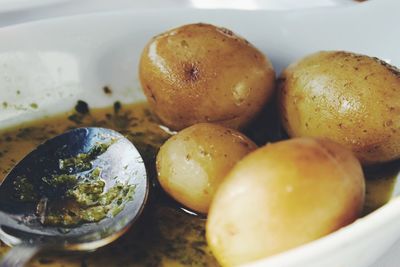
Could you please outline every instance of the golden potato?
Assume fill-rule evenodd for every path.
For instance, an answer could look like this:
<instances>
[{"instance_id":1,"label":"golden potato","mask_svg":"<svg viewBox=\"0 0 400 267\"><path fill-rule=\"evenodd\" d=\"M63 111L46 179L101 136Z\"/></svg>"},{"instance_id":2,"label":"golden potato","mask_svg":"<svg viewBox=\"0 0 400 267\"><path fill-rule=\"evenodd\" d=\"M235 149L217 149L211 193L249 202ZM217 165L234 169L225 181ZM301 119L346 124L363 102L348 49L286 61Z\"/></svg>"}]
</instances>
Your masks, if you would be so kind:
<instances>
[{"instance_id":1,"label":"golden potato","mask_svg":"<svg viewBox=\"0 0 400 267\"><path fill-rule=\"evenodd\" d=\"M207 123L200 123L192 126L183 130L176 135L172 137L161 147L157 157L156 163L158 175L158 179L163 189L176 200L185 206L195 211L202 213L207 213L213 195L220 183L228 172L234 165L238 161L248 153L256 148L255 144L242 134L234 130L219 125Z\"/></svg>"},{"instance_id":2,"label":"golden potato","mask_svg":"<svg viewBox=\"0 0 400 267\"><path fill-rule=\"evenodd\" d=\"M366 165L394 160L400 157L400 74L399 70L376 58L340 51L327 51L313 54L288 67L282 74L280 88L280 105L283 124L288 133L292 137L306 136L325 137L342 144L353 151L361 162Z\"/></svg>"},{"instance_id":3,"label":"golden potato","mask_svg":"<svg viewBox=\"0 0 400 267\"><path fill-rule=\"evenodd\" d=\"M210 206L206 228L207 241L214 255L223 266L235 266L279 253L324 236L354 221L358 216L363 206L365 187L362 170L359 162L350 151L335 143L326 139L296 138L264 146L246 156L231 170L218 189Z\"/></svg>"},{"instance_id":4,"label":"golden potato","mask_svg":"<svg viewBox=\"0 0 400 267\"><path fill-rule=\"evenodd\" d=\"M269 60L258 50L244 39L237 36L229 30L211 25L198 23L184 26L169 31L155 37L147 44L140 59L139 72L142 87L150 105L163 123L172 129L179 130L200 122L211 122L218 123L231 128L240 128L246 125L260 110L272 94L275 82L275 73Z\"/></svg>"}]
</instances>

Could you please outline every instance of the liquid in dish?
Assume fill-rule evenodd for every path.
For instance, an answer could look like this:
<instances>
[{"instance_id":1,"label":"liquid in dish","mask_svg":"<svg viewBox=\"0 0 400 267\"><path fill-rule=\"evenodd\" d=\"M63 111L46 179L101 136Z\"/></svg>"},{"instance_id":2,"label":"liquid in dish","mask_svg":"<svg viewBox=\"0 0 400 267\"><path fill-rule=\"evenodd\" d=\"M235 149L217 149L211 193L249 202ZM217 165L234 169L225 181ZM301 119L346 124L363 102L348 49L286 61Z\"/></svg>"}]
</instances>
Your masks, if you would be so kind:
<instances>
[{"instance_id":1,"label":"liquid in dish","mask_svg":"<svg viewBox=\"0 0 400 267\"><path fill-rule=\"evenodd\" d=\"M158 190L154 190L153 200L150 207L146 210L141 224L114 243L93 253L79 254L66 254L61 253L40 255L32 261L31 266L122 266L218 266L207 245L205 238L205 221L202 217L193 216L181 211L179 207ZM120 132L133 141L140 151L150 171L154 182L154 163L156 154L160 145L171 136L159 124L158 120L151 112L147 104L143 103L123 106L117 101L112 107L97 109L91 109L86 112L80 108L67 114L57 115L40 120L27 123L11 129L4 129L0 135L0 172L3 176L26 154L42 142L58 134L77 127L94 126L111 128ZM367 192L365 206L366 212L372 211L387 202L390 197L395 180L394 176L389 175L384 179L367 179ZM1 253L5 253L8 249L4 244L0 248ZM254 136L250 129L248 136ZM260 133L259 128L253 132ZM256 124L253 129L258 128Z\"/></svg>"}]
</instances>

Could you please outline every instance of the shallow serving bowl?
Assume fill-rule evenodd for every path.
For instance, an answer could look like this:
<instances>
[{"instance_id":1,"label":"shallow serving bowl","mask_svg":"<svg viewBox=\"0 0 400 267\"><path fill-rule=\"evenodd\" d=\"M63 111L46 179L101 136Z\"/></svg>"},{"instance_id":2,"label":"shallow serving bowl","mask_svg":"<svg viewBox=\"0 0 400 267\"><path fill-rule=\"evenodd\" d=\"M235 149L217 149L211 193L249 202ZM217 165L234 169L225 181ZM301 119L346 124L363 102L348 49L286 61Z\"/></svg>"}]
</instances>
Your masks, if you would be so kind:
<instances>
[{"instance_id":1,"label":"shallow serving bowl","mask_svg":"<svg viewBox=\"0 0 400 267\"><path fill-rule=\"evenodd\" d=\"M396 30L400 5L398 0L376 0L357 5L331 8L284 11L254 11L171 9L166 12L150 10L130 11L84 15L46 20L0 28L0 127L4 128L26 121L71 109L78 99L83 99L95 107L110 105L117 99L127 103L144 100L139 85L137 71L138 59L143 47L151 37L170 28L193 22L205 22L227 27L246 38L270 57L278 73L291 62L307 54L320 50L347 50L379 57L394 65L400 65L400 38ZM397 182L392 199L388 204L350 225L328 236L282 254L255 262L247 266L286 267L362 267L372 263L400 237L400 197L400 182ZM101 89L107 85L113 89L112 97L105 95Z\"/></svg>"}]
</instances>

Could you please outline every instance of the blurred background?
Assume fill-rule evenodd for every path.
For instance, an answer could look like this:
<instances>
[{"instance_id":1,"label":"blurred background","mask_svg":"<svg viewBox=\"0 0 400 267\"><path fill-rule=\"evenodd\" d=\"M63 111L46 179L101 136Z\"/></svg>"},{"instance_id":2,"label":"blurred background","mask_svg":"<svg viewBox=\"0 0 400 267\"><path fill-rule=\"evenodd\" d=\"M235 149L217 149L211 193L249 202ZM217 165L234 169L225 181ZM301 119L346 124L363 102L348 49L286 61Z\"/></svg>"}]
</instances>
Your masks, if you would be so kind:
<instances>
[{"instance_id":1,"label":"blurred background","mask_svg":"<svg viewBox=\"0 0 400 267\"><path fill-rule=\"evenodd\" d=\"M124 10L128 8L141 9L148 9L157 8L161 9L180 8L222 9L230 9L253 10L261 9L276 10L323 7L328 8L340 6L361 4L362 0L266 0L145 0L147 1L139 0L0 0L0 26L47 18L97 12Z\"/></svg>"}]
</instances>

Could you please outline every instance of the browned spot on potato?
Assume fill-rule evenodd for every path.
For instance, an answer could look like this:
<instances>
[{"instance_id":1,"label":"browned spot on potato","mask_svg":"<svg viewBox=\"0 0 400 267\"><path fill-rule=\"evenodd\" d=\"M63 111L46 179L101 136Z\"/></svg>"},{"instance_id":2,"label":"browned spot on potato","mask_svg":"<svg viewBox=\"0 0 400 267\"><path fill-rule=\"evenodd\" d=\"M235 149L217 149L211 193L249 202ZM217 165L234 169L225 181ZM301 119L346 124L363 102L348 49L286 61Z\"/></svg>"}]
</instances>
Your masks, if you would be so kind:
<instances>
[{"instance_id":1,"label":"browned spot on potato","mask_svg":"<svg viewBox=\"0 0 400 267\"><path fill-rule=\"evenodd\" d=\"M155 96L153 91L151 87L148 85L146 85L146 89L148 90L150 98L155 102L157 102L156 96Z\"/></svg>"},{"instance_id":2,"label":"browned spot on potato","mask_svg":"<svg viewBox=\"0 0 400 267\"><path fill-rule=\"evenodd\" d=\"M388 70L394 75L399 78L400 78L400 70L396 67L392 65L391 65L384 61L376 57L371 58L383 66Z\"/></svg>"},{"instance_id":3,"label":"browned spot on potato","mask_svg":"<svg viewBox=\"0 0 400 267\"><path fill-rule=\"evenodd\" d=\"M205 121L212 123L216 123L220 124L226 121L234 120L235 119L240 118L240 115L234 114L230 114L232 115L227 115L222 117L222 116L218 118L211 119L211 118L207 116L205 117Z\"/></svg>"},{"instance_id":4,"label":"browned spot on potato","mask_svg":"<svg viewBox=\"0 0 400 267\"><path fill-rule=\"evenodd\" d=\"M205 27L209 26L209 24L203 23L200 22L200 23L195 24L196 26L201 27Z\"/></svg>"},{"instance_id":5,"label":"browned spot on potato","mask_svg":"<svg viewBox=\"0 0 400 267\"><path fill-rule=\"evenodd\" d=\"M239 141L239 143L243 146L247 148L250 148L250 144L245 141L241 141L243 140Z\"/></svg>"},{"instance_id":6,"label":"browned spot on potato","mask_svg":"<svg viewBox=\"0 0 400 267\"><path fill-rule=\"evenodd\" d=\"M359 151L363 151L374 152L381 148L382 144L382 141L380 140L370 140L369 142L359 143L357 149L354 150Z\"/></svg>"},{"instance_id":7,"label":"browned spot on potato","mask_svg":"<svg viewBox=\"0 0 400 267\"><path fill-rule=\"evenodd\" d=\"M393 121L392 120L388 120L384 122L384 126L387 127L389 127L393 125Z\"/></svg>"},{"instance_id":8,"label":"browned spot on potato","mask_svg":"<svg viewBox=\"0 0 400 267\"><path fill-rule=\"evenodd\" d=\"M188 47L189 46L186 40L182 40L180 44L181 44L182 47Z\"/></svg>"},{"instance_id":9,"label":"browned spot on potato","mask_svg":"<svg viewBox=\"0 0 400 267\"><path fill-rule=\"evenodd\" d=\"M226 35L231 37L234 36L234 33L230 30L226 28L220 27L219 26L218 30Z\"/></svg>"},{"instance_id":10,"label":"browned spot on potato","mask_svg":"<svg viewBox=\"0 0 400 267\"><path fill-rule=\"evenodd\" d=\"M233 235L232 236L237 234L238 231L234 225L230 224L228 224L227 226L226 224L226 229L229 235Z\"/></svg>"},{"instance_id":11,"label":"browned spot on potato","mask_svg":"<svg viewBox=\"0 0 400 267\"><path fill-rule=\"evenodd\" d=\"M211 154L209 152L204 150L205 149L200 148L200 154L203 156L208 156Z\"/></svg>"},{"instance_id":12,"label":"browned spot on potato","mask_svg":"<svg viewBox=\"0 0 400 267\"><path fill-rule=\"evenodd\" d=\"M344 85L344 87L347 87L351 85L351 84L350 80L348 83L347 81ZM358 69L357 68L357 70L358 70Z\"/></svg>"},{"instance_id":13,"label":"browned spot on potato","mask_svg":"<svg viewBox=\"0 0 400 267\"><path fill-rule=\"evenodd\" d=\"M198 81L200 76L199 72L200 72L197 64L195 63L185 63L184 66L184 72L185 80L187 81L194 82Z\"/></svg>"}]
</instances>

